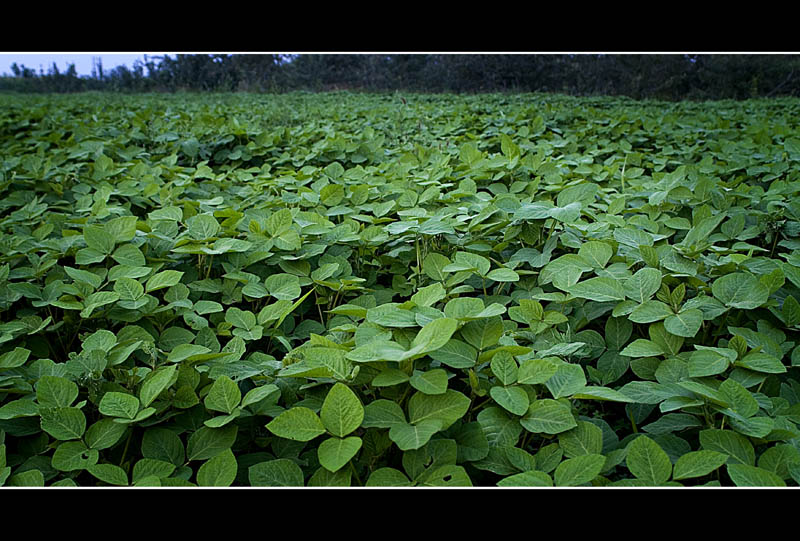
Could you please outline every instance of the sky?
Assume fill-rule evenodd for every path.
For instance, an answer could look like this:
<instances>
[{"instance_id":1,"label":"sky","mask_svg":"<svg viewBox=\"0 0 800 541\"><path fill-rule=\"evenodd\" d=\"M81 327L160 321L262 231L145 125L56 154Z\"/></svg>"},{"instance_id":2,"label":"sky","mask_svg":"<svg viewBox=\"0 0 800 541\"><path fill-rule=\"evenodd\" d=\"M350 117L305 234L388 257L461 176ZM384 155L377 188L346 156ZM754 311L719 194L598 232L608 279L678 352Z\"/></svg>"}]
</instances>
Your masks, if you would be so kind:
<instances>
[{"instance_id":1,"label":"sky","mask_svg":"<svg viewBox=\"0 0 800 541\"><path fill-rule=\"evenodd\" d=\"M34 70L38 73L41 66L47 74L54 61L60 72L66 71L68 64L73 63L79 76L90 75L93 67L95 58L102 58L103 71L109 71L118 66L123 65L131 69L135 60L144 61L144 53L16 53L1 52L0 57L0 74L12 75L11 65L16 62L19 66L23 65ZM159 56L161 53L148 53L148 56Z\"/></svg>"}]
</instances>

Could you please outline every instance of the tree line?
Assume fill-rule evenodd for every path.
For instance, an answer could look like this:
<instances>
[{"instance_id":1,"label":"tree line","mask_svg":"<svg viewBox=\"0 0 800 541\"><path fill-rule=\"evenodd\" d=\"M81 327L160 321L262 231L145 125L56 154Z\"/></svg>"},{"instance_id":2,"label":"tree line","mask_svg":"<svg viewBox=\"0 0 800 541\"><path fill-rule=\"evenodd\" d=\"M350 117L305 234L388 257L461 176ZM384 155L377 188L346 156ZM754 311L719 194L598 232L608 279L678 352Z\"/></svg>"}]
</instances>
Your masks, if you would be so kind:
<instances>
[{"instance_id":1,"label":"tree line","mask_svg":"<svg viewBox=\"0 0 800 541\"><path fill-rule=\"evenodd\" d=\"M12 75L0 77L0 91L63 93L92 91L153 92L202 91L209 92L269 92L345 90L379 92L383 91L476 93L485 92L551 92L575 95L612 95L643 99L683 100L738 99L800 95L800 55L776 54L309 54L291 55L269 54L205 54L149 57L136 61L131 68L121 66L105 71L99 61L90 76L79 76L72 64L62 73L54 63L47 71L14 65Z\"/></svg>"}]
</instances>

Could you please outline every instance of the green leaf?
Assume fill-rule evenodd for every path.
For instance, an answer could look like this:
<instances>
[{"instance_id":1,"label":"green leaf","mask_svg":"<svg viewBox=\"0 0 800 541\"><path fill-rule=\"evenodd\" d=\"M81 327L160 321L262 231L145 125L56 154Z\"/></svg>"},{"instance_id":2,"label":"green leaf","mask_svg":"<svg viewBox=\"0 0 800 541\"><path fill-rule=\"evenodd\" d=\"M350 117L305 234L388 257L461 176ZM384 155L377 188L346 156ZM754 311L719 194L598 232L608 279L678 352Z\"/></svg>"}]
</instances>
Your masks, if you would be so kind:
<instances>
[{"instance_id":1,"label":"green leaf","mask_svg":"<svg viewBox=\"0 0 800 541\"><path fill-rule=\"evenodd\" d=\"M698 427L702 426L701 422L696 416L682 413L670 413L662 416L657 420L642 427L644 431L656 436L684 430L688 428ZM677 397L676 398L684 399L688 397Z\"/></svg>"},{"instance_id":2,"label":"green leaf","mask_svg":"<svg viewBox=\"0 0 800 541\"><path fill-rule=\"evenodd\" d=\"M781 360L769 354L759 351L754 351L744 356L741 360L735 362L734 365L758 372L770 374L778 374L787 372L787 368L783 364Z\"/></svg>"},{"instance_id":3,"label":"green leaf","mask_svg":"<svg viewBox=\"0 0 800 541\"><path fill-rule=\"evenodd\" d=\"M784 300L781 310L781 314L787 326L797 326L800 322L800 304L792 295L788 295Z\"/></svg>"},{"instance_id":4,"label":"green leaf","mask_svg":"<svg viewBox=\"0 0 800 541\"><path fill-rule=\"evenodd\" d=\"M458 327L458 320L445 317L433 320L423 326L412 342L409 352L409 358L423 355L438 350L446 345Z\"/></svg>"},{"instance_id":5,"label":"green leaf","mask_svg":"<svg viewBox=\"0 0 800 541\"><path fill-rule=\"evenodd\" d=\"M399 344L395 342L378 338L364 344L355 348L346 354L346 359L355 362L391 361L396 362L408 359L410 356L405 348Z\"/></svg>"},{"instance_id":6,"label":"green leaf","mask_svg":"<svg viewBox=\"0 0 800 541\"><path fill-rule=\"evenodd\" d=\"M264 284L270 295L280 300L293 300L301 296L301 288L299 278L294 275L284 273L272 274L266 279Z\"/></svg>"},{"instance_id":7,"label":"green leaf","mask_svg":"<svg viewBox=\"0 0 800 541\"><path fill-rule=\"evenodd\" d=\"M490 389L490 396L502 407L506 410L516 415L521 416L527 412L530 404L529 396L521 387L515 386L506 387L500 386L495 386Z\"/></svg>"},{"instance_id":8,"label":"green leaf","mask_svg":"<svg viewBox=\"0 0 800 541\"><path fill-rule=\"evenodd\" d=\"M579 486L591 482L603 469L605 462L605 456L598 454L588 454L565 460L559 464L554 473L555 486Z\"/></svg>"},{"instance_id":9,"label":"green leaf","mask_svg":"<svg viewBox=\"0 0 800 541\"><path fill-rule=\"evenodd\" d=\"M393 425L389 431L389 438L397 445L400 450L405 451L419 449L430 441L431 436L442 429L442 421L438 419L426 419L413 424L406 423Z\"/></svg>"},{"instance_id":10,"label":"green leaf","mask_svg":"<svg viewBox=\"0 0 800 541\"><path fill-rule=\"evenodd\" d=\"M78 407L58 407L54 408L40 408L41 424L41 428L55 439L63 441L77 439L82 437L86 429L86 418L83 412Z\"/></svg>"},{"instance_id":11,"label":"green leaf","mask_svg":"<svg viewBox=\"0 0 800 541\"><path fill-rule=\"evenodd\" d=\"M346 385L342 383L335 383L326 396L321 408L320 415L321 422L330 433L341 438L352 432L361 425L365 414L363 405L356 394Z\"/></svg>"},{"instance_id":12,"label":"green leaf","mask_svg":"<svg viewBox=\"0 0 800 541\"><path fill-rule=\"evenodd\" d=\"M184 273L182 271L168 270L157 273L148 279L145 285L145 289L147 293L151 293L157 290L171 287L179 283Z\"/></svg>"},{"instance_id":13,"label":"green leaf","mask_svg":"<svg viewBox=\"0 0 800 541\"><path fill-rule=\"evenodd\" d=\"M744 386L732 379L727 379L720 384L718 391L722 398L729 404L731 409L738 414L746 418L755 415L759 409L759 405L754 397Z\"/></svg>"},{"instance_id":14,"label":"green leaf","mask_svg":"<svg viewBox=\"0 0 800 541\"><path fill-rule=\"evenodd\" d=\"M113 251L115 246L115 241L114 237L105 231L103 227L91 225L84 228L84 238L88 247L101 253L109 256Z\"/></svg>"},{"instance_id":15,"label":"green leaf","mask_svg":"<svg viewBox=\"0 0 800 541\"><path fill-rule=\"evenodd\" d=\"M764 469L755 466L744 464L727 464L727 472L736 487L785 487L786 483L778 476L774 473Z\"/></svg>"},{"instance_id":16,"label":"green leaf","mask_svg":"<svg viewBox=\"0 0 800 541\"><path fill-rule=\"evenodd\" d=\"M685 340L685 338L671 334L665 328L663 322L658 322L651 324L648 328L648 334L651 340L667 354L674 355L678 355Z\"/></svg>"},{"instance_id":17,"label":"green leaf","mask_svg":"<svg viewBox=\"0 0 800 541\"><path fill-rule=\"evenodd\" d=\"M526 471L506 477L497 482L497 486L504 487L553 487L553 479L547 473L540 471Z\"/></svg>"},{"instance_id":18,"label":"green leaf","mask_svg":"<svg viewBox=\"0 0 800 541\"><path fill-rule=\"evenodd\" d=\"M280 458L273 460L259 463L252 466L248 469L248 479L251 486L287 487L298 486L304 486L304 477L302 469L292 460L285 458Z\"/></svg>"},{"instance_id":19,"label":"green leaf","mask_svg":"<svg viewBox=\"0 0 800 541\"><path fill-rule=\"evenodd\" d=\"M252 312L239 309L235 307L230 307L226 312L225 317L225 321L237 328L248 330L253 329L256 325L257 322L256 317Z\"/></svg>"},{"instance_id":20,"label":"green leaf","mask_svg":"<svg viewBox=\"0 0 800 541\"><path fill-rule=\"evenodd\" d=\"M673 479L677 480L701 477L709 474L724 464L728 458L728 454L710 450L702 450L698 451L692 451L680 456L674 466Z\"/></svg>"},{"instance_id":21,"label":"green leaf","mask_svg":"<svg viewBox=\"0 0 800 541\"><path fill-rule=\"evenodd\" d=\"M409 423L418 425L421 421L432 420L441 421L443 431L449 427L466 413L471 403L470 399L464 394L449 388L444 394L436 395L427 395L418 391L410 397L408 404Z\"/></svg>"},{"instance_id":22,"label":"green leaf","mask_svg":"<svg viewBox=\"0 0 800 541\"><path fill-rule=\"evenodd\" d=\"M386 368L373 378L370 384L374 387L388 387L400 384L409 381L410 377L407 373L395 368Z\"/></svg>"},{"instance_id":23,"label":"green leaf","mask_svg":"<svg viewBox=\"0 0 800 541\"><path fill-rule=\"evenodd\" d=\"M365 412L364 418L361 425L366 428L376 427L379 428L390 428L396 425L406 424L405 414L399 404L391 400L383 399L378 399L371 402L364 408Z\"/></svg>"},{"instance_id":24,"label":"green leaf","mask_svg":"<svg viewBox=\"0 0 800 541\"><path fill-rule=\"evenodd\" d=\"M70 407L80 392L78 386L73 382L65 378L56 376L44 375L36 382L36 399L40 406L49 408Z\"/></svg>"},{"instance_id":25,"label":"green leaf","mask_svg":"<svg viewBox=\"0 0 800 541\"><path fill-rule=\"evenodd\" d=\"M509 416L503 409L495 407L488 407L481 410L476 418L486 436L489 445L495 447L512 446L516 444L523 429L517 418Z\"/></svg>"},{"instance_id":26,"label":"green leaf","mask_svg":"<svg viewBox=\"0 0 800 541\"><path fill-rule=\"evenodd\" d=\"M179 436L173 431L165 428L155 427L146 429L142 437L141 450L143 457L164 461L179 466L183 465L185 458L185 453L184 446ZM193 452L198 452L202 453L201 447L198 447L198 443L203 443L199 440L193 443ZM204 439L213 439L206 437L209 435L204 432L201 436L205 434Z\"/></svg>"},{"instance_id":27,"label":"green leaf","mask_svg":"<svg viewBox=\"0 0 800 541\"><path fill-rule=\"evenodd\" d=\"M126 419L134 419L140 408L140 404L139 399L132 395L120 392L112 391L104 394L98 406L99 411L104 415Z\"/></svg>"},{"instance_id":28,"label":"green leaf","mask_svg":"<svg viewBox=\"0 0 800 541\"><path fill-rule=\"evenodd\" d=\"M620 353L622 355L632 357L647 357L663 355L664 351L660 346L651 340L643 339L637 339L624 348Z\"/></svg>"},{"instance_id":29,"label":"green leaf","mask_svg":"<svg viewBox=\"0 0 800 541\"><path fill-rule=\"evenodd\" d=\"M16 368L24 365L30 355L31 351L27 349L19 347L15 347L14 349L5 353L0 356L0 369Z\"/></svg>"},{"instance_id":30,"label":"green leaf","mask_svg":"<svg viewBox=\"0 0 800 541\"><path fill-rule=\"evenodd\" d=\"M791 478L791 468L793 464L800 465L800 450L788 443L786 444L779 444L769 448L762 453L758 460L758 467L765 469L774 473L784 480Z\"/></svg>"},{"instance_id":31,"label":"green leaf","mask_svg":"<svg viewBox=\"0 0 800 541\"><path fill-rule=\"evenodd\" d=\"M575 364L563 363L556 371L545 383L545 385L555 399L569 396L585 388L587 382L584 371L581 365Z\"/></svg>"},{"instance_id":32,"label":"green leaf","mask_svg":"<svg viewBox=\"0 0 800 541\"><path fill-rule=\"evenodd\" d=\"M727 215L724 211L714 216L710 216L700 220L695 223L681 243L682 245L689 246L708 241L706 240Z\"/></svg>"},{"instance_id":33,"label":"green leaf","mask_svg":"<svg viewBox=\"0 0 800 541\"><path fill-rule=\"evenodd\" d=\"M193 216L186 221L188 227L187 232L192 239L201 241L210 239L216 236L220 229L220 225L214 217L208 214L199 214L194 216Z\"/></svg>"},{"instance_id":34,"label":"green leaf","mask_svg":"<svg viewBox=\"0 0 800 541\"><path fill-rule=\"evenodd\" d=\"M450 339L442 346L428 353L429 357L446 365L452 368L458 369L469 368L475 365L478 358L478 351L467 343L457 339Z\"/></svg>"},{"instance_id":35,"label":"green leaf","mask_svg":"<svg viewBox=\"0 0 800 541\"><path fill-rule=\"evenodd\" d=\"M621 350L632 334L633 326L629 320L619 317L611 317L606 320L604 327L604 336L608 349L617 351Z\"/></svg>"},{"instance_id":36,"label":"green leaf","mask_svg":"<svg viewBox=\"0 0 800 541\"><path fill-rule=\"evenodd\" d=\"M415 389L426 394L435 395L442 394L446 392L448 384L448 379L447 372L443 369L438 368L425 371L416 371L409 380L410 385Z\"/></svg>"},{"instance_id":37,"label":"green leaf","mask_svg":"<svg viewBox=\"0 0 800 541\"><path fill-rule=\"evenodd\" d=\"M87 469L97 463L99 456L99 452L95 449L89 449L82 441L66 441L58 446L53 454L51 462L53 468L60 471L74 471Z\"/></svg>"},{"instance_id":38,"label":"green leaf","mask_svg":"<svg viewBox=\"0 0 800 541\"><path fill-rule=\"evenodd\" d=\"M456 252L454 256L454 262L441 269L445 272L471 271L485 277L491 268L491 262L486 258L477 254L466 252Z\"/></svg>"},{"instance_id":39,"label":"green leaf","mask_svg":"<svg viewBox=\"0 0 800 541\"><path fill-rule=\"evenodd\" d=\"M442 284L438 282L418 289L416 293L411 297L411 301L415 303L418 306L432 306L437 302L445 298L447 293Z\"/></svg>"},{"instance_id":40,"label":"green leaf","mask_svg":"<svg viewBox=\"0 0 800 541\"><path fill-rule=\"evenodd\" d=\"M136 301L144 295L144 286L138 281L134 279L126 277L120 277L114 284L114 290L119 296L119 300L130 301Z\"/></svg>"},{"instance_id":41,"label":"green leaf","mask_svg":"<svg viewBox=\"0 0 800 541\"><path fill-rule=\"evenodd\" d=\"M503 334L504 330L502 318L498 317L487 318L471 321L467 323L462 327L461 332L462 337L471 345L479 350L484 350L492 346L496 345Z\"/></svg>"},{"instance_id":42,"label":"green leaf","mask_svg":"<svg viewBox=\"0 0 800 541\"><path fill-rule=\"evenodd\" d=\"M89 473L99 480L111 485L122 486L126 486L129 484L127 474L121 467L113 464L95 464L86 468Z\"/></svg>"},{"instance_id":43,"label":"green leaf","mask_svg":"<svg viewBox=\"0 0 800 541\"><path fill-rule=\"evenodd\" d=\"M655 294L661 286L662 276L661 272L656 269L647 267L641 269L635 273L630 278L625 281L623 286L625 295L629 298L641 304L649 300L651 296Z\"/></svg>"},{"instance_id":44,"label":"green leaf","mask_svg":"<svg viewBox=\"0 0 800 541\"><path fill-rule=\"evenodd\" d=\"M699 438L702 450L716 451L728 455L727 464L742 464L751 466L755 466L755 452L753 447L748 438L730 430L712 429L700 431Z\"/></svg>"},{"instance_id":45,"label":"green leaf","mask_svg":"<svg viewBox=\"0 0 800 541\"><path fill-rule=\"evenodd\" d=\"M568 204L562 207L560 206L554 207L550 212L550 216L561 222L570 223L577 221L580 216L582 207L582 203L577 201Z\"/></svg>"},{"instance_id":46,"label":"green leaf","mask_svg":"<svg viewBox=\"0 0 800 541\"><path fill-rule=\"evenodd\" d=\"M557 434L572 429L578 425L569 406L552 399L540 399L533 402L530 406L527 413L520 420L520 424L529 431L534 433Z\"/></svg>"},{"instance_id":47,"label":"green leaf","mask_svg":"<svg viewBox=\"0 0 800 541\"><path fill-rule=\"evenodd\" d=\"M485 305L482 299L471 297L458 297L452 299L447 302L444 308L444 312L447 317L460 320L467 321L474 319L480 319L479 314L485 309Z\"/></svg>"},{"instance_id":48,"label":"green leaf","mask_svg":"<svg viewBox=\"0 0 800 541\"><path fill-rule=\"evenodd\" d=\"M744 435L756 438L764 438L773 431L775 423L772 418L764 416L759 416L748 418L742 418L734 414L730 419L730 424L731 428ZM726 415L730 415L729 411L722 410Z\"/></svg>"},{"instance_id":49,"label":"green leaf","mask_svg":"<svg viewBox=\"0 0 800 541\"><path fill-rule=\"evenodd\" d=\"M690 338L695 336L699 330L703 322L703 313L698 309L687 309L668 317L664 321L665 329L673 335Z\"/></svg>"},{"instance_id":50,"label":"green leaf","mask_svg":"<svg viewBox=\"0 0 800 541\"><path fill-rule=\"evenodd\" d=\"M590 264L596 269L600 269L604 268L612 256L613 254L611 246L608 243L600 241L589 241L582 244L581 245L578 250L578 255Z\"/></svg>"},{"instance_id":51,"label":"green leaf","mask_svg":"<svg viewBox=\"0 0 800 541\"><path fill-rule=\"evenodd\" d=\"M214 457L231 447L235 441L238 429L235 425L218 428L211 428L204 426L199 428L188 437L186 450L187 461L202 460L206 460Z\"/></svg>"},{"instance_id":52,"label":"green leaf","mask_svg":"<svg viewBox=\"0 0 800 541\"><path fill-rule=\"evenodd\" d=\"M331 437L323 441L318 448L318 457L320 465L332 472L336 472L348 463L358 452L362 445L361 437L351 436L346 438Z\"/></svg>"},{"instance_id":53,"label":"green leaf","mask_svg":"<svg viewBox=\"0 0 800 541\"><path fill-rule=\"evenodd\" d=\"M92 424L86 431L84 441L91 449L101 450L109 448L113 446L120 440L127 429L126 425L115 422L109 418L103 418Z\"/></svg>"},{"instance_id":54,"label":"green leaf","mask_svg":"<svg viewBox=\"0 0 800 541\"><path fill-rule=\"evenodd\" d=\"M627 446L626 463L628 468L633 475L652 486L660 486L667 482L672 474L672 464L667 454L658 444L647 436L639 435Z\"/></svg>"},{"instance_id":55,"label":"green leaf","mask_svg":"<svg viewBox=\"0 0 800 541\"><path fill-rule=\"evenodd\" d=\"M103 277L91 272L77 269L67 266L62 269L75 281L89 285L94 289L99 288L103 282Z\"/></svg>"},{"instance_id":56,"label":"green leaf","mask_svg":"<svg viewBox=\"0 0 800 541\"><path fill-rule=\"evenodd\" d=\"M200 315L205 315L211 313L223 312L223 306L217 302L208 300L198 300L194 305L194 310Z\"/></svg>"},{"instance_id":57,"label":"green leaf","mask_svg":"<svg viewBox=\"0 0 800 541\"><path fill-rule=\"evenodd\" d=\"M75 262L79 265L91 265L95 263L99 263L104 261L106 257L106 254L91 248L79 249L75 254Z\"/></svg>"},{"instance_id":58,"label":"green leaf","mask_svg":"<svg viewBox=\"0 0 800 541\"><path fill-rule=\"evenodd\" d=\"M146 408L170 385L177 370L177 365L171 365L158 368L149 374L142 383L139 392L139 398L142 408Z\"/></svg>"},{"instance_id":59,"label":"green leaf","mask_svg":"<svg viewBox=\"0 0 800 541\"><path fill-rule=\"evenodd\" d=\"M197 471L197 485L202 486L225 487L232 485L236 478L238 465L235 455L230 449L226 449L202 464Z\"/></svg>"},{"instance_id":60,"label":"green leaf","mask_svg":"<svg viewBox=\"0 0 800 541\"><path fill-rule=\"evenodd\" d=\"M744 309L754 309L764 304L769 299L769 291L754 275L740 272L725 275L715 280L712 285L712 295L728 307Z\"/></svg>"},{"instance_id":61,"label":"green leaf","mask_svg":"<svg viewBox=\"0 0 800 541\"><path fill-rule=\"evenodd\" d=\"M372 323L386 327L416 327L418 326L414 312L399 308L399 303L387 303L367 310L366 321Z\"/></svg>"},{"instance_id":62,"label":"green leaf","mask_svg":"<svg viewBox=\"0 0 800 541\"><path fill-rule=\"evenodd\" d=\"M227 376L222 376L215 380L204 400L204 405L210 410L219 411L230 415L239 404L242 396L238 385Z\"/></svg>"},{"instance_id":63,"label":"green leaf","mask_svg":"<svg viewBox=\"0 0 800 541\"><path fill-rule=\"evenodd\" d=\"M352 478L352 471L349 469L341 469L336 472L331 472L323 467L319 467L308 480L307 486L312 487L347 487L351 486Z\"/></svg>"},{"instance_id":64,"label":"green leaf","mask_svg":"<svg viewBox=\"0 0 800 541\"><path fill-rule=\"evenodd\" d=\"M232 421L239 417L242 413L240 409L235 409L232 414L224 415L219 415L203 421L204 425L211 428L217 428L222 427L228 424Z\"/></svg>"},{"instance_id":65,"label":"green leaf","mask_svg":"<svg viewBox=\"0 0 800 541\"><path fill-rule=\"evenodd\" d=\"M520 280L520 277L518 273L511 269L505 268L497 268L490 271L486 276L488 279L499 282L516 282Z\"/></svg>"},{"instance_id":66,"label":"green leaf","mask_svg":"<svg viewBox=\"0 0 800 541\"><path fill-rule=\"evenodd\" d=\"M598 426L586 421L578 421L576 427L558 435L558 444L563 450L565 457L570 458L590 454L601 454L603 447L603 432Z\"/></svg>"},{"instance_id":67,"label":"green leaf","mask_svg":"<svg viewBox=\"0 0 800 541\"><path fill-rule=\"evenodd\" d=\"M84 304L85 308L80 312L81 318L88 318L96 308L116 302L121 296L115 292L104 292L97 292L90 295L84 300Z\"/></svg>"},{"instance_id":68,"label":"green leaf","mask_svg":"<svg viewBox=\"0 0 800 541\"><path fill-rule=\"evenodd\" d=\"M502 352L493 356L490 364L492 372L503 385L511 385L517 381L518 373L518 365L512 356L506 352Z\"/></svg>"},{"instance_id":69,"label":"green leaf","mask_svg":"<svg viewBox=\"0 0 800 541\"><path fill-rule=\"evenodd\" d=\"M564 289L577 283L583 272L594 271L594 267L587 262L581 257L576 254L565 254L547 263L541 271L539 278L539 284L544 285L551 282L556 288Z\"/></svg>"},{"instance_id":70,"label":"green leaf","mask_svg":"<svg viewBox=\"0 0 800 541\"><path fill-rule=\"evenodd\" d=\"M717 348L698 345L694 346L698 349L690 354L689 361L689 376L694 378L699 377L711 376L721 374L727 370L732 362L736 360L737 356L736 352L728 348Z\"/></svg>"},{"instance_id":71,"label":"green leaf","mask_svg":"<svg viewBox=\"0 0 800 541\"><path fill-rule=\"evenodd\" d=\"M448 273L443 270L444 267L450 264L450 260L441 254L434 252L430 252L424 257L422 264L424 273L433 280L444 281ZM394 204L394 201L388 202Z\"/></svg>"},{"instance_id":72,"label":"green leaf","mask_svg":"<svg viewBox=\"0 0 800 541\"><path fill-rule=\"evenodd\" d=\"M297 441L309 441L322 434L325 433L326 429L321 420L313 410L302 406L296 406L285 411L271 421L265 426L274 434L280 437Z\"/></svg>"},{"instance_id":73,"label":"green leaf","mask_svg":"<svg viewBox=\"0 0 800 541\"><path fill-rule=\"evenodd\" d=\"M620 402L626 403L635 402L631 398L620 392L610 388L599 386L586 386L570 395L572 399L583 399L607 401Z\"/></svg>"},{"instance_id":74,"label":"green leaf","mask_svg":"<svg viewBox=\"0 0 800 541\"><path fill-rule=\"evenodd\" d=\"M398 470L390 467L383 467L377 469L371 473L365 485L368 487L403 487L412 486L412 483L405 474Z\"/></svg>"},{"instance_id":75,"label":"green leaf","mask_svg":"<svg viewBox=\"0 0 800 541\"><path fill-rule=\"evenodd\" d=\"M104 230L113 238L115 243L119 243L128 242L134 239L136 232L136 228L138 220L136 216L121 216L110 220L104 224Z\"/></svg>"},{"instance_id":76,"label":"green leaf","mask_svg":"<svg viewBox=\"0 0 800 541\"><path fill-rule=\"evenodd\" d=\"M599 302L621 301L625 299L625 291L621 283L617 280L613 278L604 276L591 278L568 287L564 289L574 297L583 298Z\"/></svg>"},{"instance_id":77,"label":"green leaf","mask_svg":"<svg viewBox=\"0 0 800 541\"><path fill-rule=\"evenodd\" d=\"M45 481L42 471L37 469L33 469L18 473L16 473L9 477L5 486L28 487L44 487ZM9 474L11 469L10 467L6 467L0 475L0 480L4 479ZM1 482L0 486L3 486Z\"/></svg>"},{"instance_id":78,"label":"green leaf","mask_svg":"<svg viewBox=\"0 0 800 541\"><path fill-rule=\"evenodd\" d=\"M146 258L139 248L131 244L123 244L117 248L111 256L114 261L120 265L125 265L131 267L144 267L146 263Z\"/></svg>"},{"instance_id":79,"label":"green leaf","mask_svg":"<svg viewBox=\"0 0 800 541\"><path fill-rule=\"evenodd\" d=\"M419 486L464 487L469 487L473 485L465 469L461 466L453 464L445 464L432 472L419 482Z\"/></svg>"},{"instance_id":80,"label":"green leaf","mask_svg":"<svg viewBox=\"0 0 800 541\"><path fill-rule=\"evenodd\" d=\"M167 357L167 361L173 363L178 363L184 360L199 360L203 356L211 352L210 348L195 344L179 344L171 350Z\"/></svg>"},{"instance_id":81,"label":"green leaf","mask_svg":"<svg viewBox=\"0 0 800 541\"><path fill-rule=\"evenodd\" d=\"M457 445L457 463L476 461L485 458L489 452L489 445L487 437L480 423L474 421L461 424L451 434Z\"/></svg>"},{"instance_id":82,"label":"green leaf","mask_svg":"<svg viewBox=\"0 0 800 541\"><path fill-rule=\"evenodd\" d=\"M273 212L266 221L265 228L268 234L272 237L276 237L290 230L293 222L293 218L291 210L287 208L284 208Z\"/></svg>"},{"instance_id":83,"label":"green leaf","mask_svg":"<svg viewBox=\"0 0 800 541\"><path fill-rule=\"evenodd\" d=\"M546 358L540 359L528 359L521 362L518 373L517 382L521 384L527 384L532 385L544 383L558 371L560 364Z\"/></svg>"},{"instance_id":84,"label":"green leaf","mask_svg":"<svg viewBox=\"0 0 800 541\"><path fill-rule=\"evenodd\" d=\"M280 396L280 388L274 384L266 384L250 389L241 401L241 407L244 408L244 407L257 404L271 396Z\"/></svg>"},{"instance_id":85,"label":"green leaf","mask_svg":"<svg viewBox=\"0 0 800 541\"><path fill-rule=\"evenodd\" d=\"M153 476L160 479L168 478L176 469L176 465L172 463L161 460L150 458L142 458L136 462L133 468L132 475L132 483L137 484L143 479Z\"/></svg>"}]
</instances>

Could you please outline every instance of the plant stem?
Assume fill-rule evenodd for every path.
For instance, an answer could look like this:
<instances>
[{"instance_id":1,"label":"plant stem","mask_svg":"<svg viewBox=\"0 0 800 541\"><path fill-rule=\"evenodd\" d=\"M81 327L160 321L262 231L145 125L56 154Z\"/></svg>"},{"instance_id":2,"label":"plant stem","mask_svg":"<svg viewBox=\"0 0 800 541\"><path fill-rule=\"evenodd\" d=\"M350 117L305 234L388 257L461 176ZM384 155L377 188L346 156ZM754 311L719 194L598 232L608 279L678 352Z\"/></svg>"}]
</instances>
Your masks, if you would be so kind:
<instances>
[{"instance_id":1,"label":"plant stem","mask_svg":"<svg viewBox=\"0 0 800 541\"><path fill-rule=\"evenodd\" d=\"M533 433L531 432L526 432L523 436L522 441L520 447L520 449L525 450Z\"/></svg>"},{"instance_id":2,"label":"plant stem","mask_svg":"<svg viewBox=\"0 0 800 541\"><path fill-rule=\"evenodd\" d=\"M351 459L350 464L350 466L358 486L363 486L363 484L353 463Z\"/></svg>"},{"instance_id":3,"label":"plant stem","mask_svg":"<svg viewBox=\"0 0 800 541\"><path fill-rule=\"evenodd\" d=\"M210 277L213 264L213 260L214 256L213 253L210 257L209 262L207 269L206 275L206 279L209 279Z\"/></svg>"},{"instance_id":4,"label":"plant stem","mask_svg":"<svg viewBox=\"0 0 800 541\"><path fill-rule=\"evenodd\" d=\"M128 438L127 438L125 446L119 464L121 468L124 463L129 447L130 443L132 439L133 432L133 428L131 428Z\"/></svg>"},{"instance_id":5,"label":"plant stem","mask_svg":"<svg viewBox=\"0 0 800 541\"><path fill-rule=\"evenodd\" d=\"M627 160L627 155L626 153L621 173L621 191L624 195L625 190L624 177Z\"/></svg>"},{"instance_id":6,"label":"plant stem","mask_svg":"<svg viewBox=\"0 0 800 541\"><path fill-rule=\"evenodd\" d=\"M419 240L419 236L415 234L415 246L416 250L417 268L417 274L421 273L420 253Z\"/></svg>"}]
</instances>

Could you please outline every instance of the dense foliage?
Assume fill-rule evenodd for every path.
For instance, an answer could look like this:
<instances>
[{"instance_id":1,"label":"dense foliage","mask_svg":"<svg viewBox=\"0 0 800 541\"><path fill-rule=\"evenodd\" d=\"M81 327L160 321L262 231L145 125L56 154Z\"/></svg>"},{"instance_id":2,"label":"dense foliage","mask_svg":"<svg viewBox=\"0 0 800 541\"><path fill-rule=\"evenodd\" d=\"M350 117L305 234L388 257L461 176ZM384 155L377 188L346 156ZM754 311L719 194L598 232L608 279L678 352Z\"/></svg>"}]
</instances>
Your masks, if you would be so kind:
<instances>
[{"instance_id":1,"label":"dense foliage","mask_svg":"<svg viewBox=\"0 0 800 541\"><path fill-rule=\"evenodd\" d=\"M317 94L3 96L0 111L0 484L7 486L141 485L148 486L646 486L650 485L797 486L800 481L800 201L800 102L794 99L690 104L525 94L472 96Z\"/></svg>"},{"instance_id":2,"label":"dense foliage","mask_svg":"<svg viewBox=\"0 0 800 541\"><path fill-rule=\"evenodd\" d=\"M98 61L91 77L79 77L72 65L63 73L55 66L41 66L39 71L25 66L12 65L14 77L0 77L0 89L24 92L72 92L106 90L133 92L189 90L198 91L297 91L342 90L437 92L554 92L577 95L613 95L674 100L743 99L759 97L800 96L800 57L796 55L756 54L399 54L312 54L290 55L268 54L235 54L189 55L182 54L143 58L131 67L122 66L106 71Z\"/></svg>"}]
</instances>

